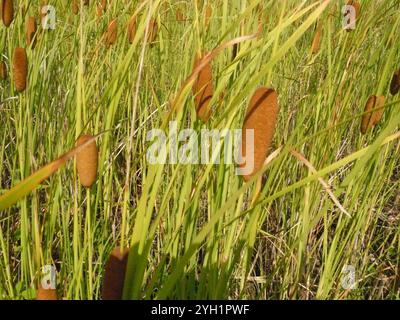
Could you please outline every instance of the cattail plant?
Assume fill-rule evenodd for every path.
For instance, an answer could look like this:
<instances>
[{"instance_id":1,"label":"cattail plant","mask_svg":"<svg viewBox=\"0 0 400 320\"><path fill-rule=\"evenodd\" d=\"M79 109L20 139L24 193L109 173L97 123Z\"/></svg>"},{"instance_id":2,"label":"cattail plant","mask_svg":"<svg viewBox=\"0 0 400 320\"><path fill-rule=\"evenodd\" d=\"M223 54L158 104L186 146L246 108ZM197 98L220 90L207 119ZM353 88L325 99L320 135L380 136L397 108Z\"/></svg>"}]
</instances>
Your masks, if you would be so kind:
<instances>
[{"instance_id":1,"label":"cattail plant","mask_svg":"<svg viewBox=\"0 0 400 320\"><path fill-rule=\"evenodd\" d=\"M322 32L322 24L319 22L317 26L316 30L312 43L311 50L311 54L315 54L318 53L319 49L320 49L320 45Z\"/></svg>"},{"instance_id":2,"label":"cattail plant","mask_svg":"<svg viewBox=\"0 0 400 320\"><path fill-rule=\"evenodd\" d=\"M98 151L97 146L94 140L86 146L76 155L76 159L77 169L80 181L83 186L89 188L92 186L96 179L97 174L98 158ZM76 143L77 146L80 146L87 142L88 140L93 139L93 136L86 134L79 137Z\"/></svg>"},{"instance_id":3,"label":"cattail plant","mask_svg":"<svg viewBox=\"0 0 400 320\"><path fill-rule=\"evenodd\" d=\"M80 0L73 0L71 4L73 14L76 15L79 13L79 5L78 1Z\"/></svg>"},{"instance_id":4,"label":"cattail plant","mask_svg":"<svg viewBox=\"0 0 400 320\"><path fill-rule=\"evenodd\" d=\"M14 18L14 9L13 0L2 0L2 18L3 22L6 27L9 27L12 22Z\"/></svg>"},{"instance_id":5,"label":"cattail plant","mask_svg":"<svg viewBox=\"0 0 400 320\"><path fill-rule=\"evenodd\" d=\"M129 249L127 248L122 249L119 247L115 247L111 253L109 259L106 264L104 276L103 281L102 292L102 296L103 300L121 300L122 298L124 282L127 263L128 259Z\"/></svg>"},{"instance_id":6,"label":"cattail plant","mask_svg":"<svg viewBox=\"0 0 400 320\"><path fill-rule=\"evenodd\" d=\"M8 76L8 72L6 63L4 61L0 61L0 79L2 80L6 80Z\"/></svg>"},{"instance_id":7,"label":"cattail plant","mask_svg":"<svg viewBox=\"0 0 400 320\"><path fill-rule=\"evenodd\" d=\"M396 95L400 90L400 69L393 74L393 76L390 87L390 92L392 95Z\"/></svg>"},{"instance_id":8,"label":"cattail plant","mask_svg":"<svg viewBox=\"0 0 400 320\"><path fill-rule=\"evenodd\" d=\"M136 17L133 17L129 20L128 25L127 31L128 39L129 43L132 44L134 40L136 33Z\"/></svg>"},{"instance_id":9,"label":"cattail plant","mask_svg":"<svg viewBox=\"0 0 400 320\"><path fill-rule=\"evenodd\" d=\"M31 46L33 50L34 46L35 48L36 42L36 37L35 37L37 29L37 25L35 17L28 17L26 24L26 39L28 46Z\"/></svg>"},{"instance_id":10,"label":"cattail plant","mask_svg":"<svg viewBox=\"0 0 400 320\"><path fill-rule=\"evenodd\" d=\"M57 292L56 289L46 289L41 286L43 285L39 285L36 295L36 300L58 300Z\"/></svg>"},{"instance_id":11,"label":"cattail plant","mask_svg":"<svg viewBox=\"0 0 400 320\"><path fill-rule=\"evenodd\" d=\"M378 124L383 114L383 108L382 108L385 102L385 97L383 96L378 96L372 95L367 101L364 111L365 114L363 115L361 125L361 134L365 134L370 130L377 124ZM378 109L376 108L381 108L381 109L371 112L374 109Z\"/></svg>"},{"instance_id":12,"label":"cattail plant","mask_svg":"<svg viewBox=\"0 0 400 320\"><path fill-rule=\"evenodd\" d=\"M112 46L116 42L118 34L118 28L117 19L113 19L109 24L105 35L105 42L108 47Z\"/></svg>"},{"instance_id":13,"label":"cattail plant","mask_svg":"<svg viewBox=\"0 0 400 320\"><path fill-rule=\"evenodd\" d=\"M248 174L243 175L244 180L247 181L258 172L262 168L267 156L269 147L272 141L277 121L279 111L278 98L277 92L273 89L265 87L261 87L255 91L248 106L242 130L242 155L245 161L239 166L242 168L248 167L250 165L246 157L246 130L254 130L254 148L249 148L254 151L254 157L253 170Z\"/></svg>"},{"instance_id":14,"label":"cattail plant","mask_svg":"<svg viewBox=\"0 0 400 320\"><path fill-rule=\"evenodd\" d=\"M73 0L71 4L73 14L76 15L79 13L80 4L80 0ZM83 5L88 6L89 4L89 0L84 0L83 3Z\"/></svg>"},{"instance_id":15,"label":"cattail plant","mask_svg":"<svg viewBox=\"0 0 400 320\"><path fill-rule=\"evenodd\" d=\"M155 19L151 19L150 22L149 28L149 32L148 39L149 37L149 42L152 43L156 40L158 32L158 25Z\"/></svg>"},{"instance_id":16,"label":"cattail plant","mask_svg":"<svg viewBox=\"0 0 400 320\"><path fill-rule=\"evenodd\" d=\"M213 85L212 68L209 61L199 72L195 81L193 85L192 90L194 96L197 115L203 122L207 122L211 114L211 109L210 104L214 91ZM197 54L194 63L193 70L199 66L202 56L199 54Z\"/></svg>"},{"instance_id":17,"label":"cattail plant","mask_svg":"<svg viewBox=\"0 0 400 320\"><path fill-rule=\"evenodd\" d=\"M26 88L27 81L28 67L28 62L26 52L27 51L23 48L16 48L14 52L13 61L13 74L15 87L18 92L23 92Z\"/></svg>"},{"instance_id":18,"label":"cattail plant","mask_svg":"<svg viewBox=\"0 0 400 320\"><path fill-rule=\"evenodd\" d=\"M97 3L97 14L99 17L102 16L105 11L106 11L107 7L107 0L102 0L102 1Z\"/></svg>"}]
</instances>

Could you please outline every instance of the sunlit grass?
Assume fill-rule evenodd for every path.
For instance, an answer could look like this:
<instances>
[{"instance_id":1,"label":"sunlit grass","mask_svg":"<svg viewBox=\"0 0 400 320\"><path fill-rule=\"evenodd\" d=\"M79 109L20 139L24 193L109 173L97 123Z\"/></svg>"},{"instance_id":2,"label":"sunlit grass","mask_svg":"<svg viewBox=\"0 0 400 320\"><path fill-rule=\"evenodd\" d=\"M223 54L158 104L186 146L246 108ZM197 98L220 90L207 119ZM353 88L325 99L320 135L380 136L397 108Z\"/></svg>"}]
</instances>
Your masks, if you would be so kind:
<instances>
[{"instance_id":1,"label":"sunlit grass","mask_svg":"<svg viewBox=\"0 0 400 320\"><path fill-rule=\"evenodd\" d=\"M342 29L342 1L274 1L242 0L194 1L163 0L113 1L99 18L94 0L74 15L69 1L47 1L57 9L56 30L38 30L35 49L26 46L25 18L38 15L38 4L25 0L15 5L15 18L9 29L0 25L0 59L6 62L9 73L8 80L0 80L0 299L34 298L42 265L53 264L58 267L58 296L65 299L100 299L105 262L114 246L131 247L123 296L128 299L234 299L399 298L400 214L399 168L400 150L400 97L389 94L392 75L400 66L400 4L395 0L380 1L364 0L355 30L348 32ZM146 158L146 134L153 128L168 128L168 120L176 120L180 129L241 128L249 99L259 86L273 87L278 93L280 112L268 162L263 171L247 183L235 174L235 165L150 165ZM209 52L213 70L214 91L211 119L205 124L197 118L191 87L194 81L193 62L197 52ZM98 177L91 189L81 187L73 158L75 141L82 133L93 133L99 148ZM12 58L15 47L26 47L30 65L26 92L17 93L13 84ZM385 95L384 115L377 126L364 135L359 132L365 105L371 95ZM354 290L342 288L343 269L347 264L355 267L357 284ZM103 35L114 18L118 24L118 37L112 46L105 45ZM323 25L318 51L310 52L318 25ZM152 18L158 23L158 33L153 43L149 26ZM136 36L128 39L127 27L136 18ZM206 10L209 2L213 10L207 26ZM238 54L233 59L232 50L236 42ZM175 19L179 9L186 19Z\"/></svg>"}]
</instances>

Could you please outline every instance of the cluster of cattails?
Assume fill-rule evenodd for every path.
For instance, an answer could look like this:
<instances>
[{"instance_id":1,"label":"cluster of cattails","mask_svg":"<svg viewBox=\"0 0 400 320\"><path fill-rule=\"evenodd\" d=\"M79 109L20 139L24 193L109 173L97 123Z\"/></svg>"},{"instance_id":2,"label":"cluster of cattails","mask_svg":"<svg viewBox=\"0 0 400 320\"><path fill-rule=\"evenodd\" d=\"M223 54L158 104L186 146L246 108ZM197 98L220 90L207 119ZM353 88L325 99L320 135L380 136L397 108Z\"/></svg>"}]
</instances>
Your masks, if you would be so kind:
<instances>
[{"instance_id":1,"label":"cluster of cattails","mask_svg":"<svg viewBox=\"0 0 400 320\"><path fill-rule=\"evenodd\" d=\"M80 181L82 185L87 188L91 187L95 181L97 176L98 158L98 149L95 141L92 135L84 134L79 137L76 143L78 147L83 145L83 144L87 143L77 154L76 158L77 170ZM87 141L92 140L91 143Z\"/></svg>"},{"instance_id":2,"label":"cluster of cattails","mask_svg":"<svg viewBox=\"0 0 400 320\"><path fill-rule=\"evenodd\" d=\"M124 248L116 247L111 253L109 259L106 264L104 276L103 278L102 295L103 300L121 300L122 298L124 284L125 274L128 260L129 248Z\"/></svg>"},{"instance_id":3,"label":"cluster of cattails","mask_svg":"<svg viewBox=\"0 0 400 320\"><path fill-rule=\"evenodd\" d=\"M2 18L3 24L7 27L9 27L11 24L14 18L14 7L13 0L2 0L1 6Z\"/></svg>"},{"instance_id":4,"label":"cluster of cattails","mask_svg":"<svg viewBox=\"0 0 400 320\"><path fill-rule=\"evenodd\" d=\"M365 113L362 118L361 129L361 134L365 134L370 130L377 124L378 124L383 114L383 108L385 101L385 97L383 96L378 96L372 95L368 100L365 107L364 113ZM374 111L371 111L375 109L379 109Z\"/></svg>"},{"instance_id":5,"label":"cluster of cattails","mask_svg":"<svg viewBox=\"0 0 400 320\"><path fill-rule=\"evenodd\" d=\"M207 122L209 120L211 113L211 108L210 103L214 92L212 71L211 62L208 62L199 72L195 81L192 88L193 93L195 101L196 111L198 116L203 122ZM193 70L197 68L201 61L202 55L197 53L194 63Z\"/></svg>"},{"instance_id":6,"label":"cluster of cattails","mask_svg":"<svg viewBox=\"0 0 400 320\"><path fill-rule=\"evenodd\" d=\"M240 166L242 169L250 166L253 168L252 172L243 175L244 180L247 181L263 168L274 133L278 117L279 109L277 92L273 89L265 87L262 87L257 89L250 100L247 110L242 130L242 156L244 160ZM254 136L254 148L250 148L253 152L254 156L253 161L253 166L249 163L246 157L246 130L253 130Z\"/></svg>"}]
</instances>

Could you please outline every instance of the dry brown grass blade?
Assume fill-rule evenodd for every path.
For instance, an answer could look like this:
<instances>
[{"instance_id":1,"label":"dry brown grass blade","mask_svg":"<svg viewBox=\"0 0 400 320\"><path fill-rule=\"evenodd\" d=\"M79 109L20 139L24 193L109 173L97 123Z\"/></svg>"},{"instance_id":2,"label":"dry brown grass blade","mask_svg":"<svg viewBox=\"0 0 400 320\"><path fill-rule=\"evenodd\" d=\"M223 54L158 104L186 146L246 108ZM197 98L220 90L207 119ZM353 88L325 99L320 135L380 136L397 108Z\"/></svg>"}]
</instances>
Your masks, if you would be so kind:
<instances>
[{"instance_id":1,"label":"dry brown grass blade","mask_svg":"<svg viewBox=\"0 0 400 320\"><path fill-rule=\"evenodd\" d=\"M334 203L339 209L339 210L347 216L351 218L351 216L346 209L342 206L340 202L335 196L331 190L330 186L328 184L323 178L319 177L318 180L321 184ZM289 151L291 152L291 154L302 163L308 167L310 171L314 174L318 172L317 171L313 165L301 154L300 153L293 149Z\"/></svg>"}]
</instances>

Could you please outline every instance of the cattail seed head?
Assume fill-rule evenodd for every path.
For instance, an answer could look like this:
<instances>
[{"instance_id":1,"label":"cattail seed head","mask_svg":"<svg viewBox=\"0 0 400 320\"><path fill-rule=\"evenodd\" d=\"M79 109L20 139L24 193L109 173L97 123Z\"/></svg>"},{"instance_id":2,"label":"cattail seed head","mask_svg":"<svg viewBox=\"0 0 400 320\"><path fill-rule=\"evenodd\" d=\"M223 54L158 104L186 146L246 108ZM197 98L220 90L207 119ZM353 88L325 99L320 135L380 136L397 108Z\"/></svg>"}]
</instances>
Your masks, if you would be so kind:
<instances>
[{"instance_id":1,"label":"cattail seed head","mask_svg":"<svg viewBox=\"0 0 400 320\"><path fill-rule=\"evenodd\" d=\"M97 3L97 14L99 17L102 16L105 11L106 11L107 7L107 0L102 0L102 1Z\"/></svg>"},{"instance_id":2,"label":"cattail seed head","mask_svg":"<svg viewBox=\"0 0 400 320\"><path fill-rule=\"evenodd\" d=\"M156 42L155 41L157 37L158 31L158 25L155 19L151 19L150 22L149 29L149 33L148 38L150 43Z\"/></svg>"},{"instance_id":3,"label":"cattail seed head","mask_svg":"<svg viewBox=\"0 0 400 320\"><path fill-rule=\"evenodd\" d=\"M319 23L316 30L312 43L311 50L311 54L317 54L320 48L320 44L322 32L322 25L323 24Z\"/></svg>"},{"instance_id":4,"label":"cattail seed head","mask_svg":"<svg viewBox=\"0 0 400 320\"><path fill-rule=\"evenodd\" d=\"M26 33L27 31L26 37L28 46L32 45L32 48L34 48L36 44L36 40L35 35L36 35L37 27L36 19L34 17L30 17L27 19L26 26Z\"/></svg>"},{"instance_id":5,"label":"cattail seed head","mask_svg":"<svg viewBox=\"0 0 400 320\"><path fill-rule=\"evenodd\" d=\"M71 4L73 14L76 15L79 13L79 6L78 1L80 0L73 0Z\"/></svg>"},{"instance_id":6,"label":"cattail seed head","mask_svg":"<svg viewBox=\"0 0 400 320\"><path fill-rule=\"evenodd\" d=\"M56 289L46 289L41 286L40 284L37 290L36 300L58 300L57 293Z\"/></svg>"},{"instance_id":7,"label":"cattail seed head","mask_svg":"<svg viewBox=\"0 0 400 320\"><path fill-rule=\"evenodd\" d=\"M3 22L6 27L9 27L12 22L14 18L14 11L13 0L2 0L2 18Z\"/></svg>"},{"instance_id":8,"label":"cattail seed head","mask_svg":"<svg viewBox=\"0 0 400 320\"><path fill-rule=\"evenodd\" d=\"M209 61L200 71L197 76L196 80L193 85L192 90L194 96L197 115L203 122L207 122L209 120L211 113L211 109L210 104L214 91L213 86L212 69L211 64ZM196 55L194 63L193 70L199 66L201 59L201 55Z\"/></svg>"},{"instance_id":9,"label":"cattail seed head","mask_svg":"<svg viewBox=\"0 0 400 320\"><path fill-rule=\"evenodd\" d=\"M116 42L118 34L118 28L117 19L114 19L109 23L107 31L105 36L105 40L106 44L108 47L112 46Z\"/></svg>"},{"instance_id":10,"label":"cattail seed head","mask_svg":"<svg viewBox=\"0 0 400 320\"><path fill-rule=\"evenodd\" d=\"M242 129L242 155L245 159L244 163L239 166L245 168L248 164L246 156L246 129L254 130L254 165L251 173L243 175L244 180L247 181L262 168L267 156L269 147L272 141L278 117L279 109L277 92L274 89L263 87L257 89L250 100Z\"/></svg>"},{"instance_id":11,"label":"cattail seed head","mask_svg":"<svg viewBox=\"0 0 400 320\"><path fill-rule=\"evenodd\" d=\"M132 17L129 22L128 25L128 31L127 29L128 36L128 40L130 44L132 44L134 40L136 33L136 17Z\"/></svg>"},{"instance_id":12,"label":"cattail seed head","mask_svg":"<svg viewBox=\"0 0 400 320\"><path fill-rule=\"evenodd\" d=\"M378 108L383 107L385 101L385 97L383 96L378 96L372 95L367 101L364 111L365 114L363 115L361 125L361 134L365 134L370 130L377 124L378 124L383 114L383 109L380 109L373 112L369 112L372 110Z\"/></svg>"},{"instance_id":13,"label":"cattail seed head","mask_svg":"<svg viewBox=\"0 0 400 320\"><path fill-rule=\"evenodd\" d=\"M0 61L0 79L2 80L6 80L8 76L8 72L6 63L4 61Z\"/></svg>"},{"instance_id":14,"label":"cattail seed head","mask_svg":"<svg viewBox=\"0 0 400 320\"><path fill-rule=\"evenodd\" d=\"M123 289L126 269L128 260L129 249L127 248L122 249L119 247L115 247L111 253L109 259L106 264L104 276L103 281L102 292L102 296L103 300L121 300L122 298Z\"/></svg>"},{"instance_id":15,"label":"cattail seed head","mask_svg":"<svg viewBox=\"0 0 400 320\"><path fill-rule=\"evenodd\" d=\"M94 140L86 146L76 155L76 159L77 169L79 177L81 184L85 187L90 188L96 180L98 163L98 149ZM85 134L87 135L81 135L78 139L76 143L77 146L83 145L84 143L93 138L93 136Z\"/></svg>"},{"instance_id":16,"label":"cattail seed head","mask_svg":"<svg viewBox=\"0 0 400 320\"><path fill-rule=\"evenodd\" d=\"M23 92L26 88L28 69L28 62L26 52L27 51L23 48L16 48L14 52L13 61L13 71L14 81L15 87L18 92Z\"/></svg>"},{"instance_id":17,"label":"cattail seed head","mask_svg":"<svg viewBox=\"0 0 400 320\"><path fill-rule=\"evenodd\" d=\"M390 92L392 95L396 95L400 90L400 69L394 73L391 83L390 88Z\"/></svg>"}]
</instances>

